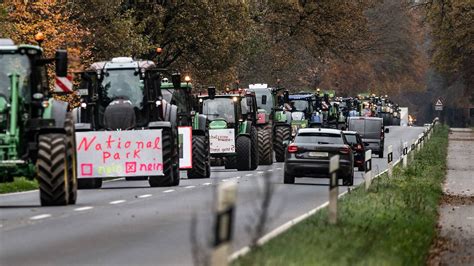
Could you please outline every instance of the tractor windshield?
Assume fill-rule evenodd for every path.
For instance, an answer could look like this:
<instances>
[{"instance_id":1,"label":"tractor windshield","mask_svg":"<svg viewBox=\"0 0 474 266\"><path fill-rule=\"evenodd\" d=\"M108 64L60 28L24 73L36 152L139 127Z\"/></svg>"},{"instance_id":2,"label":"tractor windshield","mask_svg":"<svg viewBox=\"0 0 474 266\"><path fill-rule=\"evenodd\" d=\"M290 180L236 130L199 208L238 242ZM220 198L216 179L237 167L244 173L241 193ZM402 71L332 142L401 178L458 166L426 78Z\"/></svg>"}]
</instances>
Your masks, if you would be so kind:
<instances>
[{"instance_id":1,"label":"tractor windshield","mask_svg":"<svg viewBox=\"0 0 474 266\"><path fill-rule=\"evenodd\" d=\"M296 111L305 112L309 110L309 102L305 100L293 100L289 103L292 105L293 109L293 111Z\"/></svg>"},{"instance_id":2,"label":"tractor windshield","mask_svg":"<svg viewBox=\"0 0 474 266\"><path fill-rule=\"evenodd\" d=\"M104 78L102 82L102 86L104 91L104 95L110 100L121 99L129 100L133 106L139 108L143 107L144 90L144 86L142 81L139 77L137 72L133 69L108 69L104 74Z\"/></svg>"},{"instance_id":3,"label":"tractor windshield","mask_svg":"<svg viewBox=\"0 0 474 266\"><path fill-rule=\"evenodd\" d=\"M203 105L203 114L206 115L209 121L220 120L224 119L228 123L235 123L234 101L230 98L215 98L213 99L208 99L204 100Z\"/></svg>"},{"instance_id":4,"label":"tractor windshield","mask_svg":"<svg viewBox=\"0 0 474 266\"><path fill-rule=\"evenodd\" d=\"M189 114L190 110L190 105L188 102L189 97L187 94L186 89L182 88L183 89L162 89L162 94L164 99L169 103L177 105L178 111L178 113L183 114Z\"/></svg>"},{"instance_id":5,"label":"tractor windshield","mask_svg":"<svg viewBox=\"0 0 474 266\"><path fill-rule=\"evenodd\" d=\"M29 58L25 55L15 54L0 54L0 95L4 96L8 101L11 95L10 80L9 75L14 73L19 74L19 92L21 97L29 102L30 96L30 90L28 89L29 79L31 71L31 67Z\"/></svg>"},{"instance_id":6,"label":"tractor windshield","mask_svg":"<svg viewBox=\"0 0 474 266\"><path fill-rule=\"evenodd\" d=\"M270 90L266 89L256 89L251 91L255 92L257 104L257 108L262 109L264 109L269 115L272 111L273 104L273 98L271 93Z\"/></svg>"}]
</instances>

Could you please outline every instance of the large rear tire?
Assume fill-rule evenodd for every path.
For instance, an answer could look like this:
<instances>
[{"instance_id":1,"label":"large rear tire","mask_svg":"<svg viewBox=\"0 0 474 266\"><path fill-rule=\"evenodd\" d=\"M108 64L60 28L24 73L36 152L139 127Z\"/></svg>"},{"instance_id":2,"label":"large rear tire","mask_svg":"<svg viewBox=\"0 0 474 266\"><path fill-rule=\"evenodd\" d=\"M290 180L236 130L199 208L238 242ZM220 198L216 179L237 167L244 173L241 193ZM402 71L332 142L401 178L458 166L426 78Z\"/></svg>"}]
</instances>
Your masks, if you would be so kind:
<instances>
[{"instance_id":1,"label":"large rear tire","mask_svg":"<svg viewBox=\"0 0 474 266\"><path fill-rule=\"evenodd\" d=\"M200 178L207 178L210 176L208 172L210 163L209 160L209 147L206 136L198 135L192 135L192 169L187 170L187 175L189 179Z\"/></svg>"},{"instance_id":2,"label":"large rear tire","mask_svg":"<svg viewBox=\"0 0 474 266\"><path fill-rule=\"evenodd\" d=\"M39 136L38 153L36 164L37 170L37 177L39 186L41 206L52 206L67 205L70 199L69 192L70 191L69 187L71 175L71 153L67 153L68 145L68 137L64 134L45 134Z\"/></svg>"},{"instance_id":3,"label":"large rear tire","mask_svg":"<svg viewBox=\"0 0 474 266\"><path fill-rule=\"evenodd\" d=\"M174 176L175 172L174 168L178 154L174 147L173 143L174 137L172 131L168 128L164 128L162 131L162 147L163 169L163 176L150 176L148 180L151 187L159 187L172 186L176 182Z\"/></svg>"},{"instance_id":4,"label":"large rear tire","mask_svg":"<svg viewBox=\"0 0 474 266\"><path fill-rule=\"evenodd\" d=\"M251 156L252 158L251 151L251 138L245 135L241 135L243 136L238 136L236 142L236 148L237 158L234 157L236 161L236 167L238 171L247 171L251 169Z\"/></svg>"},{"instance_id":5,"label":"large rear tire","mask_svg":"<svg viewBox=\"0 0 474 266\"><path fill-rule=\"evenodd\" d=\"M64 126L66 133L68 142L67 147L67 155L70 160L68 164L68 170L70 174L69 183L68 190L69 188L69 200L68 204L75 204L77 199L77 191L78 187L77 176L77 164L76 153L75 146L76 148L75 136L74 121L72 113L67 113L65 121Z\"/></svg>"},{"instance_id":6,"label":"large rear tire","mask_svg":"<svg viewBox=\"0 0 474 266\"><path fill-rule=\"evenodd\" d=\"M284 184L294 184L295 182L295 176L291 175L292 174L288 174L285 170L284 175Z\"/></svg>"},{"instance_id":7,"label":"large rear tire","mask_svg":"<svg viewBox=\"0 0 474 266\"><path fill-rule=\"evenodd\" d=\"M254 170L258 168L259 162L259 148L258 133L256 128L252 126L250 131L251 141L251 166L250 170Z\"/></svg>"},{"instance_id":8,"label":"large rear tire","mask_svg":"<svg viewBox=\"0 0 474 266\"><path fill-rule=\"evenodd\" d=\"M235 169L237 168L236 163L236 156L229 156L225 158L224 167L226 169Z\"/></svg>"},{"instance_id":9,"label":"large rear tire","mask_svg":"<svg viewBox=\"0 0 474 266\"><path fill-rule=\"evenodd\" d=\"M271 165L273 162L273 148L272 135L271 128L264 128L259 130L258 129L259 161L260 165Z\"/></svg>"},{"instance_id":10,"label":"large rear tire","mask_svg":"<svg viewBox=\"0 0 474 266\"><path fill-rule=\"evenodd\" d=\"M285 126L279 126L275 128L274 148L276 160L278 162L284 162L285 158L285 146L282 141L289 140L290 140L290 128Z\"/></svg>"}]
</instances>

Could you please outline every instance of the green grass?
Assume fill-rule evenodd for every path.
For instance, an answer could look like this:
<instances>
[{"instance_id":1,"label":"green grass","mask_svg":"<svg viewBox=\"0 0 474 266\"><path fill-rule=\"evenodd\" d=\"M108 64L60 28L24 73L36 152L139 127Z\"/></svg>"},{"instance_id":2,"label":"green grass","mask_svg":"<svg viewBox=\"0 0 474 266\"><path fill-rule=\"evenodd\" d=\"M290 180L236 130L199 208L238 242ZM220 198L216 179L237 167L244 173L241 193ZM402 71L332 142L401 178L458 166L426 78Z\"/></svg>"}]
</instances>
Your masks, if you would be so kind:
<instances>
[{"instance_id":1,"label":"green grass","mask_svg":"<svg viewBox=\"0 0 474 266\"><path fill-rule=\"evenodd\" d=\"M445 176L448 128L440 126L433 135L431 140L417 156L415 161L405 170L396 167L393 178L389 179L386 175L374 180L370 189L367 193L362 185L340 200L338 209L339 219L338 224L334 226L327 223L327 209L322 210L266 244L256 249L233 263L235 265L424 265L426 260L431 243L435 235L435 228L437 221L437 207L442 192L441 183Z\"/></svg>"},{"instance_id":2,"label":"green grass","mask_svg":"<svg viewBox=\"0 0 474 266\"><path fill-rule=\"evenodd\" d=\"M13 182L1 183L0 184L0 194L1 194L24 191L33 190L38 188L38 184L36 180L30 180L23 177L18 177L20 178L15 178Z\"/></svg>"}]
</instances>

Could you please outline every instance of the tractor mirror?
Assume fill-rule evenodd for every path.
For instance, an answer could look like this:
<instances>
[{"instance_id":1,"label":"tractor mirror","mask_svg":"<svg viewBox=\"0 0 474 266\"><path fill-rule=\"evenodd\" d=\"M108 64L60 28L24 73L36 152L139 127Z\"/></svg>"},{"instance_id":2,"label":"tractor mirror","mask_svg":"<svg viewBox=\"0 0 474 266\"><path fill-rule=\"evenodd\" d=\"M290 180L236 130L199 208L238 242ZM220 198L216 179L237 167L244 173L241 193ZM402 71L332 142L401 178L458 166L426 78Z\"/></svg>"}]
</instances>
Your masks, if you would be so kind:
<instances>
[{"instance_id":1,"label":"tractor mirror","mask_svg":"<svg viewBox=\"0 0 474 266\"><path fill-rule=\"evenodd\" d=\"M216 92L216 88L214 87L208 87L208 95L210 99L214 99Z\"/></svg>"},{"instance_id":2,"label":"tractor mirror","mask_svg":"<svg viewBox=\"0 0 474 266\"><path fill-rule=\"evenodd\" d=\"M261 99L262 105L266 105L267 101L267 96L266 95L262 95L262 101Z\"/></svg>"},{"instance_id":3,"label":"tractor mirror","mask_svg":"<svg viewBox=\"0 0 474 266\"><path fill-rule=\"evenodd\" d=\"M67 66L68 62L67 51L65 50L58 50L56 51L55 60L56 72L56 76L61 77L66 77L67 75Z\"/></svg>"},{"instance_id":4,"label":"tractor mirror","mask_svg":"<svg viewBox=\"0 0 474 266\"><path fill-rule=\"evenodd\" d=\"M181 74L177 72L172 74L172 82L175 89L179 89L181 85Z\"/></svg>"}]
</instances>

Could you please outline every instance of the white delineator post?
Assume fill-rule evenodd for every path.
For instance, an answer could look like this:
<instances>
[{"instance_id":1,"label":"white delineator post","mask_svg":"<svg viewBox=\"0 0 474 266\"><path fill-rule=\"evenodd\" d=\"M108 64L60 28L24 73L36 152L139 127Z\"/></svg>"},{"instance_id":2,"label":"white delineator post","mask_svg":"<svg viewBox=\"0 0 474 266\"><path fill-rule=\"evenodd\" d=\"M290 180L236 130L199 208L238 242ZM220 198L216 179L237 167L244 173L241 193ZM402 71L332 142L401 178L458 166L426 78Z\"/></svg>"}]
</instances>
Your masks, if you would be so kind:
<instances>
[{"instance_id":1,"label":"white delineator post","mask_svg":"<svg viewBox=\"0 0 474 266\"><path fill-rule=\"evenodd\" d=\"M336 224L337 222L337 212L338 190L338 186L337 171L339 168L339 162L340 158L339 155L335 155L330 158L329 171L330 176L329 197L329 223L332 224Z\"/></svg>"},{"instance_id":2,"label":"white delineator post","mask_svg":"<svg viewBox=\"0 0 474 266\"><path fill-rule=\"evenodd\" d=\"M414 140L412 140L410 152L410 161L413 162L415 158L416 145L416 141Z\"/></svg>"},{"instance_id":3,"label":"white delineator post","mask_svg":"<svg viewBox=\"0 0 474 266\"><path fill-rule=\"evenodd\" d=\"M214 266L228 265L228 259L231 249L231 244L233 233L233 221L235 210L235 208L237 185L235 181L227 181L229 182L219 183L217 190L217 200L215 206L215 215L214 232L213 249L211 257L211 265Z\"/></svg>"},{"instance_id":4,"label":"white delineator post","mask_svg":"<svg viewBox=\"0 0 474 266\"><path fill-rule=\"evenodd\" d=\"M416 150L418 152L419 152L421 148L421 133L418 137L416 147L417 145Z\"/></svg>"},{"instance_id":5,"label":"white delineator post","mask_svg":"<svg viewBox=\"0 0 474 266\"><path fill-rule=\"evenodd\" d=\"M387 160L388 162L388 177L391 178L393 174L393 149L392 145L389 145L388 148Z\"/></svg>"},{"instance_id":6,"label":"white delineator post","mask_svg":"<svg viewBox=\"0 0 474 266\"><path fill-rule=\"evenodd\" d=\"M405 142L403 144L403 156L402 158L403 168L406 168L408 164L408 155L407 157L408 149L408 144L409 143Z\"/></svg>"},{"instance_id":7,"label":"white delineator post","mask_svg":"<svg viewBox=\"0 0 474 266\"><path fill-rule=\"evenodd\" d=\"M371 173L372 164L372 160L371 155L372 157L372 152L371 150L367 150L365 153L365 171L364 175L365 185L366 190L368 190L370 186L372 177L372 171Z\"/></svg>"}]
</instances>

